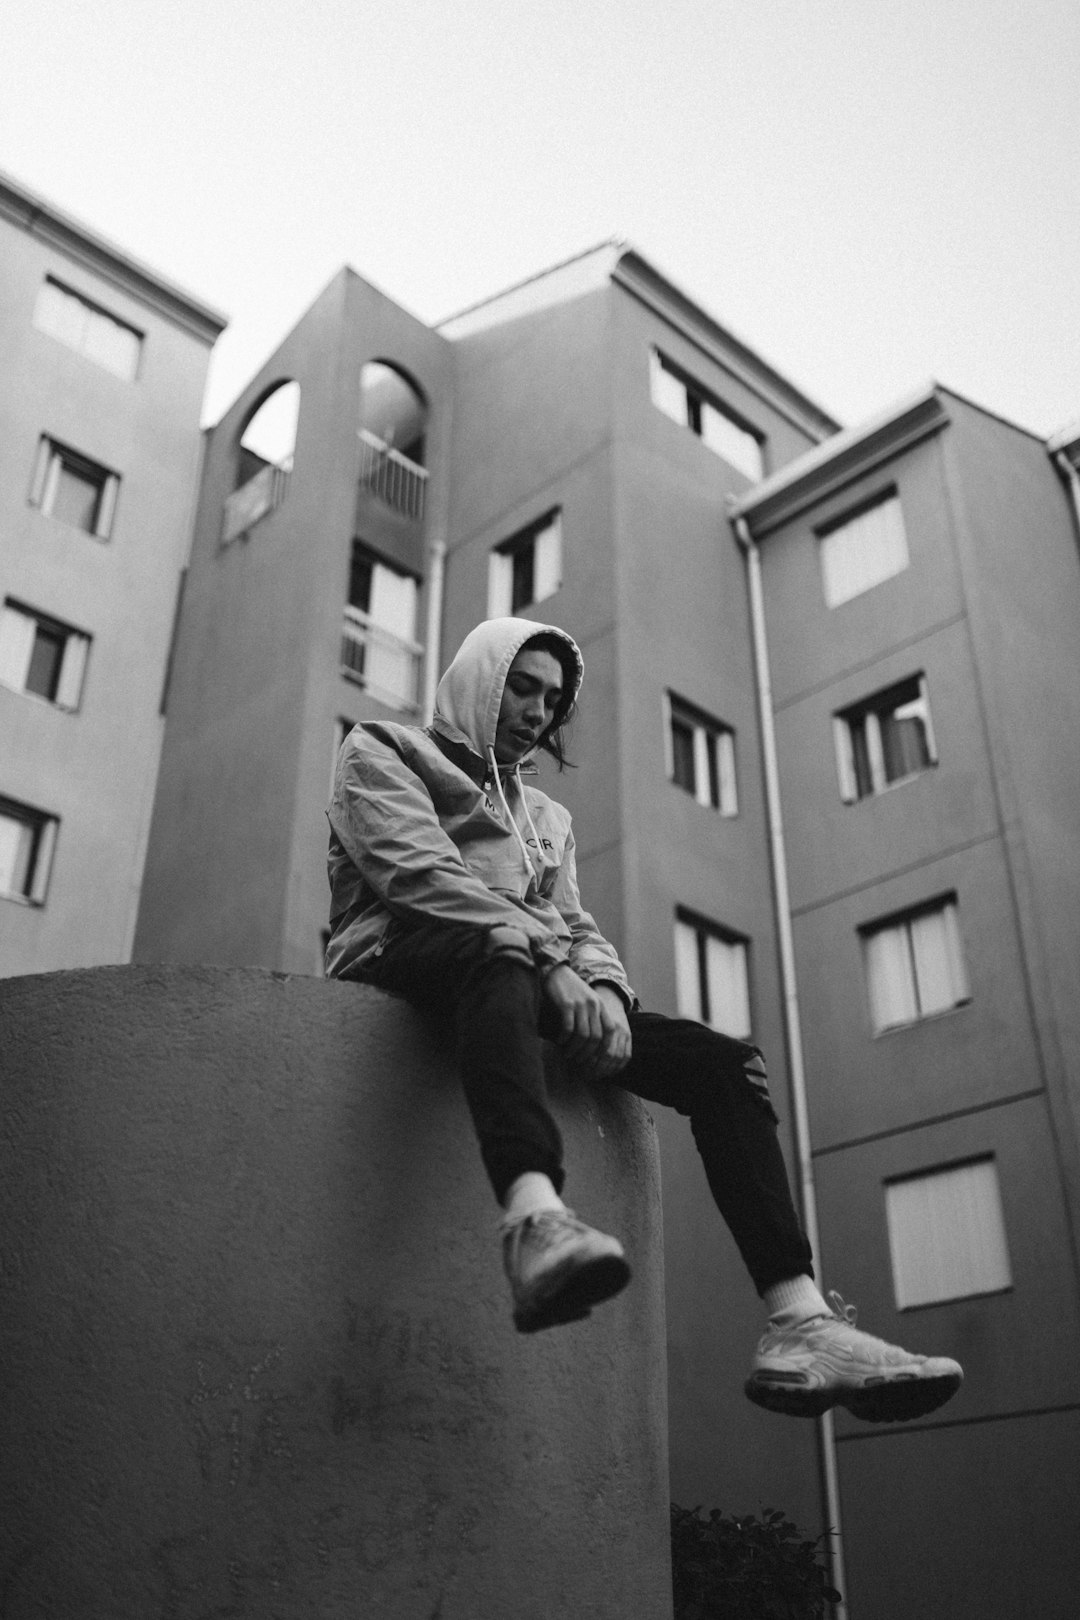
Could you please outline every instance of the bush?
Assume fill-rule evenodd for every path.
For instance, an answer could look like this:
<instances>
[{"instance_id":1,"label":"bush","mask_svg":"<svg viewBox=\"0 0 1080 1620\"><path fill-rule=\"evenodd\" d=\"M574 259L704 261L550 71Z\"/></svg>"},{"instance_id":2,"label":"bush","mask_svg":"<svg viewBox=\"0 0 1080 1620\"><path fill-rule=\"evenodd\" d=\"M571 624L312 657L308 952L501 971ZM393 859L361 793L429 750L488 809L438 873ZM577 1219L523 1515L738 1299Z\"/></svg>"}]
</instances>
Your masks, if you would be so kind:
<instances>
[{"instance_id":1,"label":"bush","mask_svg":"<svg viewBox=\"0 0 1080 1620\"><path fill-rule=\"evenodd\" d=\"M674 1620L823 1620L828 1604L840 1600L840 1594L829 1585L822 1544L827 1536L807 1540L780 1510L764 1509L764 1517L725 1515L715 1508L704 1518L700 1507L690 1510L671 1504Z\"/></svg>"}]
</instances>

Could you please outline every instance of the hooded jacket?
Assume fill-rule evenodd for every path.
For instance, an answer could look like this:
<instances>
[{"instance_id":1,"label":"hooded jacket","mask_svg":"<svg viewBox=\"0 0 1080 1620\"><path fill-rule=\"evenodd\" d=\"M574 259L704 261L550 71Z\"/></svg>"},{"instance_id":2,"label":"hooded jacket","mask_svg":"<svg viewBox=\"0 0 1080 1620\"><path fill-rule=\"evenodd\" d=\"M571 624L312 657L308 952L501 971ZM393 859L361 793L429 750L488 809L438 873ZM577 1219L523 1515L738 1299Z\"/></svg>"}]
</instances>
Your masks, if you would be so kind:
<instances>
[{"instance_id":1,"label":"hooded jacket","mask_svg":"<svg viewBox=\"0 0 1080 1620\"><path fill-rule=\"evenodd\" d=\"M570 812L520 777L531 765L498 766L493 752L506 675L524 643L541 632L558 636L570 649L577 674L572 697L579 691L584 666L576 644L562 629L515 617L483 621L465 640L438 686L433 724L427 729L377 721L353 727L340 750L329 809L331 913L326 965L330 977L363 978L377 960L396 923L428 921L471 925L497 934L501 948L526 948L542 972L566 962L588 983L611 983L632 1006L634 998L619 958L580 903Z\"/></svg>"}]
</instances>

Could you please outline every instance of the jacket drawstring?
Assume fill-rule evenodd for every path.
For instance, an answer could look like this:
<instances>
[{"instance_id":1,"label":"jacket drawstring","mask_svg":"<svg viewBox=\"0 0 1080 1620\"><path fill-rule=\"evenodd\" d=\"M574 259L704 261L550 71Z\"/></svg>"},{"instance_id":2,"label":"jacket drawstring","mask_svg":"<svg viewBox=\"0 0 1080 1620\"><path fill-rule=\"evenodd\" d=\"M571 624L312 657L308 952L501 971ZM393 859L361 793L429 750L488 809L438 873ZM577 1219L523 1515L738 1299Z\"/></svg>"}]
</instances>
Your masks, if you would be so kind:
<instances>
[{"instance_id":1,"label":"jacket drawstring","mask_svg":"<svg viewBox=\"0 0 1080 1620\"><path fill-rule=\"evenodd\" d=\"M506 796L493 746L487 749L488 760L493 776L496 789L507 819L516 839L530 876L535 878L536 872L529 849L512 813ZM520 764L514 766L514 775L527 822L534 839L542 870L556 863L548 859L544 853L539 834L530 812L520 775Z\"/></svg>"},{"instance_id":2,"label":"jacket drawstring","mask_svg":"<svg viewBox=\"0 0 1080 1620\"><path fill-rule=\"evenodd\" d=\"M542 842L537 828L532 818L520 773L520 762L514 767L514 773L517 783L520 798L528 825L532 833L542 868L546 869L559 864L554 858L550 858L545 854Z\"/></svg>"}]
</instances>

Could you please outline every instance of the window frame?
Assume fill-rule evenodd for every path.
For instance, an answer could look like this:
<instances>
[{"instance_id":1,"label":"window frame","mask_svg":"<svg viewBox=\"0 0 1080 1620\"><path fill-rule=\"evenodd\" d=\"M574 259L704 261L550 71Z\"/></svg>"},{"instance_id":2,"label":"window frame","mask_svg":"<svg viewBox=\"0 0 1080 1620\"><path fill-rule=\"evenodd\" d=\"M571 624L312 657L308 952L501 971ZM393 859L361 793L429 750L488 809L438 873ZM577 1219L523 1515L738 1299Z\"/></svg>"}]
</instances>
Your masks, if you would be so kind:
<instances>
[{"instance_id":1,"label":"window frame","mask_svg":"<svg viewBox=\"0 0 1080 1620\"><path fill-rule=\"evenodd\" d=\"M35 329L123 381L137 382L141 373L146 333L48 272L40 284L31 321ZM75 342L67 335L46 323L43 317L44 293L46 288L52 288L63 297L79 305L86 316L85 336L89 337L97 323L105 323L135 340L134 363L130 368L121 369L107 362L91 343L82 340Z\"/></svg>"},{"instance_id":2,"label":"window frame","mask_svg":"<svg viewBox=\"0 0 1080 1620\"><path fill-rule=\"evenodd\" d=\"M970 1004L973 1000L960 926L957 894L950 891L859 926L871 1029L875 1038L915 1027L931 1019L951 1014ZM890 934L902 935L902 952L908 972L901 990L914 1006L914 1015L880 1022L877 1016L885 1000L888 987L883 978L875 979L875 972L884 975L884 967L875 969L875 958L880 961L883 953L872 944ZM945 1005L925 1007L925 986L933 964L933 955L924 942L921 957L914 928L931 916L940 916L943 923L944 956L953 999Z\"/></svg>"},{"instance_id":3,"label":"window frame","mask_svg":"<svg viewBox=\"0 0 1080 1620\"><path fill-rule=\"evenodd\" d=\"M655 346L650 346L650 398L653 405L672 421L687 428L714 454L752 483L761 482L766 475L765 435ZM717 417L727 431L739 436L735 439L709 434L709 413ZM673 406L671 384L673 380L682 390L681 411L677 414ZM744 448L748 454L742 458Z\"/></svg>"},{"instance_id":4,"label":"window frame","mask_svg":"<svg viewBox=\"0 0 1080 1620\"><path fill-rule=\"evenodd\" d=\"M0 605L0 683L8 689L44 702L64 712L75 713L79 711L85 686L86 672L92 638L89 634L13 598L6 597ZM28 621L35 627L24 670L19 682L5 675L4 620L9 615ZM51 692L42 692L26 684L32 669L33 645L40 630L63 639Z\"/></svg>"},{"instance_id":5,"label":"window frame","mask_svg":"<svg viewBox=\"0 0 1080 1620\"><path fill-rule=\"evenodd\" d=\"M26 876L21 889L10 889L0 886L0 899L23 905L40 908L45 905L54 861L60 823L57 816L4 795L0 795L0 821L10 822L30 831L31 845L26 861Z\"/></svg>"},{"instance_id":6,"label":"window frame","mask_svg":"<svg viewBox=\"0 0 1080 1620\"><path fill-rule=\"evenodd\" d=\"M739 815L737 760L734 728L668 688L662 693L665 749L665 768L668 781L690 795L698 803L728 820ZM690 786L679 778L675 736L676 725L681 725L690 730L692 739L693 782Z\"/></svg>"},{"instance_id":7,"label":"window frame","mask_svg":"<svg viewBox=\"0 0 1080 1620\"><path fill-rule=\"evenodd\" d=\"M45 516L104 542L110 541L114 524L120 481L119 475L90 457L48 434L42 434L39 443L29 500ZM55 511L61 475L64 470L97 486L92 526L74 522Z\"/></svg>"},{"instance_id":8,"label":"window frame","mask_svg":"<svg viewBox=\"0 0 1080 1620\"><path fill-rule=\"evenodd\" d=\"M350 550L349 581L344 610L338 673L389 707L415 712L418 705L419 663L424 649L415 638L422 585L422 579L410 570L386 559L362 538L355 536ZM411 635L405 635L395 626L385 623L371 609L376 596L377 571L411 583ZM371 664L378 666L379 658L402 661L402 668L407 671L406 690L372 677ZM368 568L367 593L353 592L359 562ZM368 607L353 601L354 594L366 594Z\"/></svg>"},{"instance_id":9,"label":"window frame","mask_svg":"<svg viewBox=\"0 0 1080 1620\"><path fill-rule=\"evenodd\" d=\"M563 566L562 508L556 505L490 549L488 569L488 618L514 616L553 597L562 589L564 577ZM524 555L529 555L532 593L528 600L516 598L517 567ZM538 545L548 534L552 538L540 570L537 563ZM538 574L542 574L546 587L538 595Z\"/></svg>"},{"instance_id":10,"label":"window frame","mask_svg":"<svg viewBox=\"0 0 1080 1620\"><path fill-rule=\"evenodd\" d=\"M674 946L678 1016L689 1018L731 1038L752 1041L754 1016L751 976L751 942L748 937L689 908L679 905L674 911ZM738 951L740 1004L739 1011L744 1014L738 1029L726 1028L712 1021L712 995L709 976L708 943L711 939L727 949ZM691 951L694 957L694 984L688 983L686 973Z\"/></svg>"},{"instance_id":11,"label":"window frame","mask_svg":"<svg viewBox=\"0 0 1080 1620\"><path fill-rule=\"evenodd\" d=\"M919 671L833 713L833 725L840 793L844 803L855 803L870 799L910 781L937 766L939 759L930 704L928 683L924 671ZM893 720L901 708L920 707L927 758L925 763L894 777L889 777L887 755L883 740L882 724L883 716ZM861 726L864 738L865 770L861 769L856 729ZM890 703L886 701L912 686L918 686L916 695ZM862 780L869 782L864 790Z\"/></svg>"},{"instance_id":12,"label":"window frame","mask_svg":"<svg viewBox=\"0 0 1080 1620\"><path fill-rule=\"evenodd\" d=\"M861 597L871 590L904 573L911 564L903 506L897 485L891 483L814 528L820 577L825 605L831 611ZM864 581L849 589L845 584L835 553L830 551L828 543L853 528L874 512L886 508L894 510L896 517L895 531L890 541L901 560L897 566L889 565L886 571L866 575Z\"/></svg>"},{"instance_id":13,"label":"window frame","mask_svg":"<svg viewBox=\"0 0 1080 1620\"><path fill-rule=\"evenodd\" d=\"M883 1184L885 1218L894 1296L898 1312L923 1309L1011 1292L1015 1286L996 1155L990 1152L886 1178ZM970 1187L962 1219L957 1199L938 1198L939 1208L933 1212L929 1183L939 1184L966 1171L976 1172L989 1165L992 1175L981 1189L976 1183ZM910 1200L900 1190L918 1185L924 1189L923 1210L913 1209ZM972 1277L973 1286L958 1287L953 1279L966 1268L974 1275L982 1266L982 1275ZM936 1286L927 1280L935 1270L939 1274Z\"/></svg>"}]
</instances>

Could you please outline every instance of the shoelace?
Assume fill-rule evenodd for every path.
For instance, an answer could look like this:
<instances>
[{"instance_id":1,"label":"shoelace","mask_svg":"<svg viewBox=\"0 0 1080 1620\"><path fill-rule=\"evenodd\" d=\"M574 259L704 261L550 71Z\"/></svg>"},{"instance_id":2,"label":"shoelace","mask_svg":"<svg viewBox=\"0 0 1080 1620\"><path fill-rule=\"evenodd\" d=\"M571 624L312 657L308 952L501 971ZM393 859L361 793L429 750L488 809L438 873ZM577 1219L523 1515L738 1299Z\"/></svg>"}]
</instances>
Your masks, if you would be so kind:
<instances>
[{"instance_id":1,"label":"shoelace","mask_svg":"<svg viewBox=\"0 0 1080 1620\"><path fill-rule=\"evenodd\" d=\"M524 1226L531 1221L540 1247L549 1247L557 1240L567 1220L576 1222L577 1218L572 1210L549 1210L529 1211L523 1215L507 1218L500 1222L499 1231L504 1238L510 1236L520 1242Z\"/></svg>"},{"instance_id":2,"label":"shoelace","mask_svg":"<svg viewBox=\"0 0 1080 1620\"><path fill-rule=\"evenodd\" d=\"M846 1303L842 1297L836 1290L829 1292L827 1299L834 1316L852 1328L857 1326L857 1309L855 1305Z\"/></svg>"}]
</instances>

